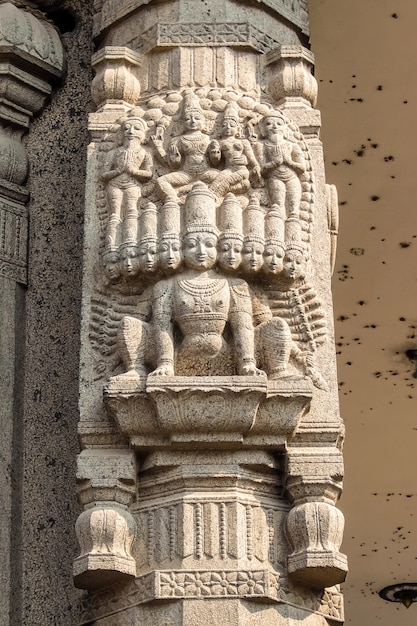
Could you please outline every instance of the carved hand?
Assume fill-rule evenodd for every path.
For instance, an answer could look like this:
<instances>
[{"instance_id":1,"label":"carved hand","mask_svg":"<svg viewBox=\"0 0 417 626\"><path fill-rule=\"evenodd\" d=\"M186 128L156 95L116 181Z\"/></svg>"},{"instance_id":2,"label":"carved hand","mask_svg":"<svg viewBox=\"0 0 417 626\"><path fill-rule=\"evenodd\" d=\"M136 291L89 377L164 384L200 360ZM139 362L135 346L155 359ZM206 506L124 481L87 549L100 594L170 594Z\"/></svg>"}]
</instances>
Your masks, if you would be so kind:
<instances>
[{"instance_id":1,"label":"carved hand","mask_svg":"<svg viewBox=\"0 0 417 626\"><path fill-rule=\"evenodd\" d=\"M175 145L171 145L169 148L169 157L171 161L176 162L180 162L181 158L181 154L177 146Z\"/></svg>"},{"instance_id":2,"label":"carved hand","mask_svg":"<svg viewBox=\"0 0 417 626\"><path fill-rule=\"evenodd\" d=\"M104 182L106 182L122 174L124 170L123 168L116 168L118 169L113 169L109 171L102 173L101 178Z\"/></svg>"}]
</instances>

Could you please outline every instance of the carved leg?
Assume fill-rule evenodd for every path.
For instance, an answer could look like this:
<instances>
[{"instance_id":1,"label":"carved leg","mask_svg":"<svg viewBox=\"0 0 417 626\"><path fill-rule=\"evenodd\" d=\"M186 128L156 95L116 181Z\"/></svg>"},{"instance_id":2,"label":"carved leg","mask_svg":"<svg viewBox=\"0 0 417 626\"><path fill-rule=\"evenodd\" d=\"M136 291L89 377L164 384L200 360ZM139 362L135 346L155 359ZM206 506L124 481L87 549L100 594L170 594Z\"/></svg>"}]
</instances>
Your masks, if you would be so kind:
<instances>
[{"instance_id":1,"label":"carved leg","mask_svg":"<svg viewBox=\"0 0 417 626\"><path fill-rule=\"evenodd\" d=\"M267 179L267 187L271 206L275 204L274 209L279 212L284 220L286 216L285 206L286 198L286 188L285 183L278 178L272 177Z\"/></svg>"},{"instance_id":2,"label":"carved leg","mask_svg":"<svg viewBox=\"0 0 417 626\"><path fill-rule=\"evenodd\" d=\"M118 333L118 350L123 363L126 369L125 373L113 378L113 382L116 379L125 379L138 378L141 376L147 376L147 372L145 366L145 362L150 333L151 331L148 323L129 316L125 316L120 325Z\"/></svg>"},{"instance_id":3,"label":"carved leg","mask_svg":"<svg viewBox=\"0 0 417 626\"><path fill-rule=\"evenodd\" d=\"M209 186L210 190L219 198L223 197L230 191L237 193L242 193L248 190L250 186L249 179L249 173L247 168L241 168L236 171L230 170L223 170Z\"/></svg>"},{"instance_id":4,"label":"carved leg","mask_svg":"<svg viewBox=\"0 0 417 626\"><path fill-rule=\"evenodd\" d=\"M262 362L262 366L271 380L279 378L287 369L292 347L291 331L287 323L280 318L276 317L260 324L256 329L257 341L260 346L260 351Z\"/></svg>"},{"instance_id":5,"label":"carved leg","mask_svg":"<svg viewBox=\"0 0 417 626\"><path fill-rule=\"evenodd\" d=\"M107 191L107 199L109 215L106 236L106 248L109 250L114 250L118 248L117 234L118 228L121 221L121 210L123 198L123 193L121 189L117 187L109 185Z\"/></svg>"},{"instance_id":6,"label":"carved leg","mask_svg":"<svg viewBox=\"0 0 417 626\"><path fill-rule=\"evenodd\" d=\"M302 188L301 183L297 176L293 178L286 183L286 198L285 202L286 206L286 212L287 218L299 218L301 198L302 194Z\"/></svg>"},{"instance_id":7,"label":"carved leg","mask_svg":"<svg viewBox=\"0 0 417 626\"><path fill-rule=\"evenodd\" d=\"M138 240L138 201L141 196L141 190L138 184L131 187L125 190L124 195L124 200L125 204L124 208L123 231L122 243L132 243L136 244Z\"/></svg>"},{"instance_id":8,"label":"carved leg","mask_svg":"<svg viewBox=\"0 0 417 626\"><path fill-rule=\"evenodd\" d=\"M158 178L155 184L155 188L158 194L164 202L168 200L178 202L178 196L175 188L188 184L192 181L192 177L185 172L180 172L176 171L162 176Z\"/></svg>"}]
</instances>

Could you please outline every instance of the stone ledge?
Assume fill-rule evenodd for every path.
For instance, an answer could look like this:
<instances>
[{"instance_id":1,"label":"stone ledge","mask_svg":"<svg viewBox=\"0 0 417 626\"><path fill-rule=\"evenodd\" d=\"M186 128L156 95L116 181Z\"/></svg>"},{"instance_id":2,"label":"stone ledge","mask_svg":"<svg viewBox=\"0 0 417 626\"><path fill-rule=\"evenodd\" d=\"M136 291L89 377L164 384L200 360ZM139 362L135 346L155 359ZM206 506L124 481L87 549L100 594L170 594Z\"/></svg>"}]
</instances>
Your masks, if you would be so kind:
<instances>
[{"instance_id":1,"label":"stone ledge","mask_svg":"<svg viewBox=\"0 0 417 626\"><path fill-rule=\"evenodd\" d=\"M288 377L273 381L267 381L266 377L239 376L223 377L154 377L139 376L133 377L120 376L112 378L104 390L104 401L110 414L116 421L122 433L129 436L132 446L143 449L176 445L180 446L192 443L203 447L207 445L227 447L270 447L281 449L285 446L286 438L294 432L303 414L308 410L312 393L310 381L303 377Z\"/></svg>"}]
</instances>

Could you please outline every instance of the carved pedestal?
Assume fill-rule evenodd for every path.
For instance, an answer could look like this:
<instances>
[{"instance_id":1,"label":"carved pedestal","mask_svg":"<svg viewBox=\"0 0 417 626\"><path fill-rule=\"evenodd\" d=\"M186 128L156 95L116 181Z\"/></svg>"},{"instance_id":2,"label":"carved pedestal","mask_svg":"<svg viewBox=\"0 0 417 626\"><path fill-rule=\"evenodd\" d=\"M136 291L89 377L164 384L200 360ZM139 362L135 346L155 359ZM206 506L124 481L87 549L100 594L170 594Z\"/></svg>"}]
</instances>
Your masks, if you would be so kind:
<instances>
[{"instance_id":1,"label":"carved pedestal","mask_svg":"<svg viewBox=\"0 0 417 626\"><path fill-rule=\"evenodd\" d=\"M346 573L346 559L339 552L344 516L334 507L341 489L340 424L331 333L330 279L336 219L335 196L325 184L316 102L317 84L311 72L314 57L303 45L307 21L306 2L260 2L256 8L244 3L214 3L207 12L199 3L180 0L171 3L109 2L96 3L96 33L102 46L94 55L93 95L98 109L89 119L92 136L87 195L86 250L79 432L83 450L79 458L79 497L85 508L76 525L82 553L74 562L75 584L90 590L80 623L202 626L214 620L225 626L285 626L301 620L306 626L323 626L344 620L339 586Z\"/></svg>"}]
</instances>

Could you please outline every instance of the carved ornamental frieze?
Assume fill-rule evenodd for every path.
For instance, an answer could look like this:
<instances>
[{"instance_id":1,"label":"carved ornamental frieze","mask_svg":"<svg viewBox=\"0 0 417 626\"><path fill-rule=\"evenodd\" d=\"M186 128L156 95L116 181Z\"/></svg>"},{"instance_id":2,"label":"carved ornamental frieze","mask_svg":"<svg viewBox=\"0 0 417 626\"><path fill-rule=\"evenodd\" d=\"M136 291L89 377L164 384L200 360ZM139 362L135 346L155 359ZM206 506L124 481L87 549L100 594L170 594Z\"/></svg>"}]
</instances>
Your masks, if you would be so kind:
<instances>
[{"instance_id":1,"label":"carved ornamental frieze","mask_svg":"<svg viewBox=\"0 0 417 626\"><path fill-rule=\"evenodd\" d=\"M313 58L288 29L282 47L270 41L269 48L252 45L254 29L214 20L203 30L196 22L164 24L165 6L152 5L146 14L138 2L125 6L126 13L146 16L135 35L134 22L117 22L92 60L96 75L91 89L97 108L90 121L92 136L87 193L86 248L79 431L83 449L78 462L79 498L85 509L76 525L81 551L74 564L75 583L91 592L81 623L100 618L105 626L117 614L149 624L201 624L199 599L210 598L213 612L236 611L226 624L256 624L237 615L254 600L266 612L259 623L279 626L303 615L312 626L344 620L339 588L346 574L346 557L339 552L344 518L334 506L341 492L341 425L337 410L329 285L337 228L337 198L334 188L325 184L315 101L318 87L311 73ZM98 9L96 24L107 20L124 6L104 2ZM165 599L181 602L181 609L166 609ZM289 10L304 3L280 3Z\"/></svg>"}]
</instances>

